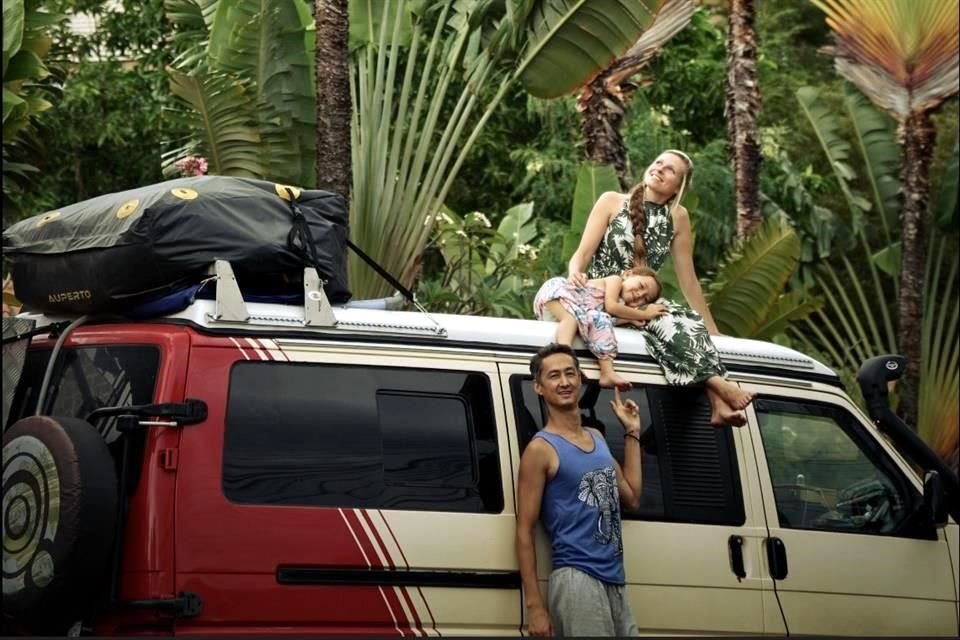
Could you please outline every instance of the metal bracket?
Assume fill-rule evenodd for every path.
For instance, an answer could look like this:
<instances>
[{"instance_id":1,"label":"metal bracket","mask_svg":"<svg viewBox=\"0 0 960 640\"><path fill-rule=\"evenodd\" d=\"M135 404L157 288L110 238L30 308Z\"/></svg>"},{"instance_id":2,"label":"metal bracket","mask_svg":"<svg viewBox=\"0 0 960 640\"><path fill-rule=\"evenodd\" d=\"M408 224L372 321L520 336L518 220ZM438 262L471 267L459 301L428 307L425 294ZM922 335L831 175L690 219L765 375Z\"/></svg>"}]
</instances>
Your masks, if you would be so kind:
<instances>
[{"instance_id":1,"label":"metal bracket","mask_svg":"<svg viewBox=\"0 0 960 640\"><path fill-rule=\"evenodd\" d=\"M324 291L322 282L315 268L307 266L304 270L303 280L304 284L304 325L309 326L334 327L337 323L332 308Z\"/></svg>"},{"instance_id":2,"label":"metal bracket","mask_svg":"<svg viewBox=\"0 0 960 640\"><path fill-rule=\"evenodd\" d=\"M249 315L233 271L228 261L217 259L211 268L211 274L216 276L216 286L215 309L214 314L208 314L209 318L216 321L245 322L249 319Z\"/></svg>"}]
</instances>

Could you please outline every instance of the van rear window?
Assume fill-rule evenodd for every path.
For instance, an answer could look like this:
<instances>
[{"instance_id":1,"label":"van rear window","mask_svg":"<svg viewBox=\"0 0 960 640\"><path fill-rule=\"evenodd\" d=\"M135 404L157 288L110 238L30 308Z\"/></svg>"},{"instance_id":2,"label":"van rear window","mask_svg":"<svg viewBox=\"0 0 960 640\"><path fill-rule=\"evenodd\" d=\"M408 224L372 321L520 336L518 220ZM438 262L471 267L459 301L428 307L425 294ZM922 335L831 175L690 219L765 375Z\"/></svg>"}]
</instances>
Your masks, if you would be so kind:
<instances>
[{"instance_id":1,"label":"van rear window","mask_svg":"<svg viewBox=\"0 0 960 640\"><path fill-rule=\"evenodd\" d=\"M155 346L133 346L100 346L65 348L59 354L41 414L74 417L84 419L93 411L103 407L152 403L161 353ZM33 350L28 353L11 407L9 423L35 413L40 389L51 350ZM116 417L104 417L96 426L108 443L117 438Z\"/></svg>"},{"instance_id":2,"label":"van rear window","mask_svg":"<svg viewBox=\"0 0 960 640\"><path fill-rule=\"evenodd\" d=\"M239 503L302 505L488 513L497 513L503 510L503 495L490 384L485 375L473 372L380 367L264 362L239 362L231 370L224 453L223 484L226 498Z\"/></svg>"}]
</instances>

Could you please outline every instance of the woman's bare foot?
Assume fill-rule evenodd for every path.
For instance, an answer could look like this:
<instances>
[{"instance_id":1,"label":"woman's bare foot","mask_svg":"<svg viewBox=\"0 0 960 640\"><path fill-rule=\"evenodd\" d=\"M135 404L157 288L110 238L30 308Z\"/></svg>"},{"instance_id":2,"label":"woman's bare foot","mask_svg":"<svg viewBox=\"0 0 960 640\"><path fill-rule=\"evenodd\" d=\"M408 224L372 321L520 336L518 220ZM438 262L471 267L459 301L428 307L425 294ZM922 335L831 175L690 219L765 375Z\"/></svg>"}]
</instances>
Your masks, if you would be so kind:
<instances>
[{"instance_id":1,"label":"woman's bare foot","mask_svg":"<svg viewBox=\"0 0 960 640\"><path fill-rule=\"evenodd\" d=\"M713 376L706 381L707 387L717 393L726 405L731 409L738 411L744 410L755 399L755 393L741 389L737 384L720 376Z\"/></svg>"},{"instance_id":2,"label":"woman's bare foot","mask_svg":"<svg viewBox=\"0 0 960 640\"><path fill-rule=\"evenodd\" d=\"M746 417L744 412L733 408L726 401L721 394L708 388L708 396L711 406L711 411L710 422L711 426L720 428L729 426L736 427L743 427L746 423Z\"/></svg>"},{"instance_id":3,"label":"woman's bare foot","mask_svg":"<svg viewBox=\"0 0 960 640\"><path fill-rule=\"evenodd\" d=\"M741 411L735 411L726 406L724 409L719 409L711 413L710 425L717 428L730 427L743 427L746 423L746 415Z\"/></svg>"}]
</instances>

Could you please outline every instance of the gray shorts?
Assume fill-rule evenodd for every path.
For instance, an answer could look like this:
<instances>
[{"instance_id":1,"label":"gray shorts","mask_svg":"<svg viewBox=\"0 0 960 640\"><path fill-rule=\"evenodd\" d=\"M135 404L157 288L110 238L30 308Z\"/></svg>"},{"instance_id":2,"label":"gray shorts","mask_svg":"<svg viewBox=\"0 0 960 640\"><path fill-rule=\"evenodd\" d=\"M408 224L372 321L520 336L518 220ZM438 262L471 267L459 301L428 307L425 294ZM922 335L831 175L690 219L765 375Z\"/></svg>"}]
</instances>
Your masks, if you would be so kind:
<instances>
[{"instance_id":1,"label":"gray shorts","mask_svg":"<svg viewBox=\"0 0 960 640\"><path fill-rule=\"evenodd\" d=\"M640 635L626 599L624 586L606 584L573 567L560 567L550 574L548 586L548 607L555 635L572 637L589 636L603 636L634 637Z\"/></svg>"}]
</instances>

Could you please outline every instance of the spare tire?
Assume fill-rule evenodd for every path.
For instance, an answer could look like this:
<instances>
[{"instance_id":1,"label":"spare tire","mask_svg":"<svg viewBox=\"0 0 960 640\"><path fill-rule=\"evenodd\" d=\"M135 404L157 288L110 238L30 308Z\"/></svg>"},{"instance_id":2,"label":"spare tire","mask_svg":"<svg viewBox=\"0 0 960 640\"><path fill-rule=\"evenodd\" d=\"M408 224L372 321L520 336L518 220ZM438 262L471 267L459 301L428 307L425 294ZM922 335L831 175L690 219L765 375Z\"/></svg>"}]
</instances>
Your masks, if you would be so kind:
<instances>
[{"instance_id":1,"label":"spare tire","mask_svg":"<svg viewBox=\"0 0 960 640\"><path fill-rule=\"evenodd\" d=\"M105 594L98 588L108 574L117 515L118 493L115 466L105 442L90 424L80 419L34 416L19 420L3 434L3 552L2 575L4 614L19 626L38 632L56 632L60 626L76 620L96 597Z\"/></svg>"}]
</instances>

